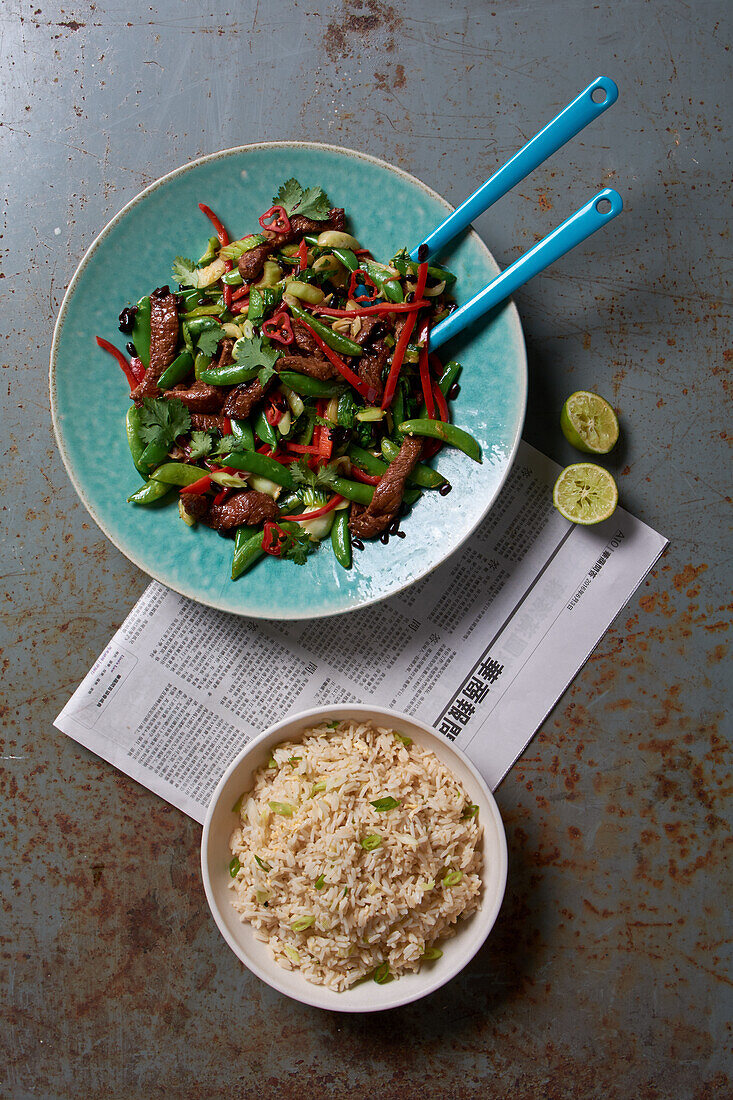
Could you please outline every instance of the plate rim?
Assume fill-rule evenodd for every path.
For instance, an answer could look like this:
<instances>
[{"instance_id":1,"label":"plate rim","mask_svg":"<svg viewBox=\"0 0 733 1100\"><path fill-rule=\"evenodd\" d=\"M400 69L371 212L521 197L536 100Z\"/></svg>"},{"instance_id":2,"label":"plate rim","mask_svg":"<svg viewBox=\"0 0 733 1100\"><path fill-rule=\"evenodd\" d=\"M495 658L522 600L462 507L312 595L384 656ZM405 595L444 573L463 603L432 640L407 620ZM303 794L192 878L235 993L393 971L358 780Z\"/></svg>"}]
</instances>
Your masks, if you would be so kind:
<instances>
[{"instance_id":1,"label":"plate rim","mask_svg":"<svg viewBox=\"0 0 733 1100\"><path fill-rule=\"evenodd\" d=\"M471 537L497 499L513 466L519 445L526 415L528 384L528 365L525 337L517 308L512 298L506 302L521 358L520 399L521 412L504 471L496 487L491 504L450 550L430 566L390 592L361 599L354 606L332 610L306 610L283 614L234 609L226 601L191 593L141 563L136 554L121 545L101 520L78 479L64 445L60 422L62 418L57 406L56 363L59 345L69 303L92 256L127 212L164 184L202 164L258 149L299 148L323 150L369 162L415 184L450 213L455 209L442 195L411 173L374 155L348 147L313 141L279 140L243 144L200 156L162 175L140 191L113 215L89 245L74 272L63 297L55 323L49 357L49 400L52 424L57 447L67 474L78 497L96 526L120 553L146 576L187 599L226 613L257 620L292 622L331 617L356 611L394 597L432 573L454 555ZM472 226L468 235L477 242L492 264L498 266L493 254Z\"/></svg>"}]
</instances>

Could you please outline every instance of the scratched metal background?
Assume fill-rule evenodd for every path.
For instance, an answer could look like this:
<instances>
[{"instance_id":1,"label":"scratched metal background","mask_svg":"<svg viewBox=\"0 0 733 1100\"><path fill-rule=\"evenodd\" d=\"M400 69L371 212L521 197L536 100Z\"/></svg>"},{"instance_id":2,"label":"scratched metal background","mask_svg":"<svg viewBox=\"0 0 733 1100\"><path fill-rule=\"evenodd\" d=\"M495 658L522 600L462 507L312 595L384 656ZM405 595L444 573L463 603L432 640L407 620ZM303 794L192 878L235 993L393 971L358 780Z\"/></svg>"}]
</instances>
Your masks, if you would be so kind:
<instances>
[{"instance_id":1,"label":"scratched metal background","mask_svg":"<svg viewBox=\"0 0 733 1100\"><path fill-rule=\"evenodd\" d=\"M2 181L2 525L2 1009L0 1093L11 1098L256 1096L264 1100L354 1097L703 1098L731 1096L730 985L726 855L730 762L725 736L724 673L729 642L726 543L730 494L728 375L731 354L726 267L730 257L724 112L731 110L728 0L635 0L599 5L583 0L401 0L305 0L196 5L174 0L148 5L5 0L0 10ZM53 445L45 374L53 322L63 291L86 247L113 213L155 177L199 154L263 138L307 138L343 143L391 159L457 202L599 71L616 77L622 96L613 110L479 222L498 260L506 263L605 183L621 189L628 209L608 232L537 280L517 297L531 357L528 439L561 462L573 458L555 423L563 397L572 389L596 386L619 406L625 439L612 461L625 505L671 538L671 550L611 630L498 794L512 849L508 895L495 932L472 966L430 1001L378 1018L342 1018L303 1008L270 991L236 964L208 917L198 875L199 827L53 730L51 721L147 582L95 529L75 497Z\"/></svg>"}]
</instances>

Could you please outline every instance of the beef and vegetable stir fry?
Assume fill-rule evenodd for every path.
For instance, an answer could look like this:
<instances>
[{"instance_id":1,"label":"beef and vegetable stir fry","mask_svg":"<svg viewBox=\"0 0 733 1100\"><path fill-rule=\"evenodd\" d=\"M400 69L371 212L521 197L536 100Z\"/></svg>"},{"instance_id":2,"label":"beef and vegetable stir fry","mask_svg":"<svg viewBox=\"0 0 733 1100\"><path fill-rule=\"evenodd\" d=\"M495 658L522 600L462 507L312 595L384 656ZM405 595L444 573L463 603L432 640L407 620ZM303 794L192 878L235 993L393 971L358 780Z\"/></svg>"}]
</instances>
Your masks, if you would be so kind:
<instances>
[{"instance_id":1,"label":"beef and vegetable stir fry","mask_svg":"<svg viewBox=\"0 0 733 1100\"><path fill-rule=\"evenodd\" d=\"M179 291L162 286L121 311L119 328L128 335L127 357L99 336L96 343L116 357L130 382L132 402L127 414L127 435L135 466L145 481L127 500L141 507L176 493L180 517L189 527L201 523L235 539L232 578L238 577L266 554L300 563L328 536L339 565L350 568L353 548L362 549L366 539L404 537L399 520L426 490L448 493L451 485L426 462L448 443L480 462L480 448L472 437L450 422L448 400L458 393L459 363L442 364L429 350L429 328L455 308L449 293L456 277L442 266L412 261L404 249L387 264L379 262L348 231L344 209L332 208L320 186L305 189L293 178L281 186L272 206L259 220L261 231L232 241L213 211L200 204L216 231L198 262L176 257L172 277Z\"/></svg>"}]
</instances>

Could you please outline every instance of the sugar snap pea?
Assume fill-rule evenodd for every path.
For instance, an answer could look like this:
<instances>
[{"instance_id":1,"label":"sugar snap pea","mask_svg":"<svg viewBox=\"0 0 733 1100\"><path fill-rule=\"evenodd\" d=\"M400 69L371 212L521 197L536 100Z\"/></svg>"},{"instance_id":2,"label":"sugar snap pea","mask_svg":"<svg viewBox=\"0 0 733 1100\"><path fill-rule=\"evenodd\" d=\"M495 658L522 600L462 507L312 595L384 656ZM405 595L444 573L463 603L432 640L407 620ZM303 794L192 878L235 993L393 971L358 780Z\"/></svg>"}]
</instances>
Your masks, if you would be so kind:
<instances>
[{"instance_id":1,"label":"sugar snap pea","mask_svg":"<svg viewBox=\"0 0 733 1100\"><path fill-rule=\"evenodd\" d=\"M231 576L234 581L259 560L265 553L262 545L263 539L263 531L241 525L237 529L235 537Z\"/></svg>"},{"instance_id":2,"label":"sugar snap pea","mask_svg":"<svg viewBox=\"0 0 733 1100\"><path fill-rule=\"evenodd\" d=\"M344 390L343 383L332 381L321 381L293 371L281 371L280 380L296 393L302 396L320 398L339 396Z\"/></svg>"},{"instance_id":3,"label":"sugar snap pea","mask_svg":"<svg viewBox=\"0 0 733 1100\"><path fill-rule=\"evenodd\" d=\"M223 466L227 466L266 478L291 490L295 490L295 484L289 469L271 457L254 452L246 452L236 451L224 457L221 461Z\"/></svg>"},{"instance_id":4,"label":"sugar snap pea","mask_svg":"<svg viewBox=\"0 0 733 1100\"><path fill-rule=\"evenodd\" d=\"M184 379L194 365L194 359L188 351L184 351L176 357L159 378L158 383L158 387L162 390L170 389Z\"/></svg>"},{"instance_id":5,"label":"sugar snap pea","mask_svg":"<svg viewBox=\"0 0 733 1100\"><path fill-rule=\"evenodd\" d=\"M227 366L219 368L206 368L199 372L198 378L203 381L213 385L229 386L252 381L256 378L260 368L258 366L252 367L244 366L235 362Z\"/></svg>"},{"instance_id":6,"label":"sugar snap pea","mask_svg":"<svg viewBox=\"0 0 733 1100\"><path fill-rule=\"evenodd\" d=\"M278 443L278 436L274 428L268 421L262 410L257 415L254 422L254 431L257 437L274 451L277 447Z\"/></svg>"},{"instance_id":7,"label":"sugar snap pea","mask_svg":"<svg viewBox=\"0 0 733 1100\"><path fill-rule=\"evenodd\" d=\"M189 486L207 475L208 471L202 467L178 462L169 462L158 467L151 476L153 480L169 485L182 486Z\"/></svg>"},{"instance_id":8,"label":"sugar snap pea","mask_svg":"<svg viewBox=\"0 0 733 1100\"><path fill-rule=\"evenodd\" d=\"M150 365L151 333L151 300L149 296L144 296L137 304L131 335L131 339L135 347L137 355L147 369Z\"/></svg>"},{"instance_id":9,"label":"sugar snap pea","mask_svg":"<svg viewBox=\"0 0 733 1100\"><path fill-rule=\"evenodd\" d=\"M332 483L332 486L335 492L349 500L362 504L370 504L375 489L369 485L339 477L335 477Z\"/></svg>"},{"instance_id":10,"label":"sugar snap pea","mask_svg":"<svg viewBox=\"0 0 733 1100\"><path fill-rule=\"evenodd\" d=\"M128 503L141 504L145 505L153 503L161 499L172 490L172 486L163 482L155 480L151 478L127 499Z\"/></svg>"},{"instance_id":11,"label":"sugar snap pea","mask_svg":"<svg viewBox=\"0 0 733 1100\"><path fill-rule=\"evenodd\" d=\"M336 516L331 529L331 539L334 555L339 564L345 569L350 569L352 562L352 554L351 541L348 523L348 510L339 510Z\"/></svg>"},{"instance_id":12,"label":"sugar snap pea","mask_svg":"<svg viewBox=\"0 0 733 1100\"><path fill-rule=\"evenodd\" d=\"M140 462L145 450L145 445L140 437L140 433L142 425L140 418L139 411L136 406L130 404L126 416L126 428L127 438L134 465L143 478L147 478L149 469Z\"/></svg>"},{"instance_id":13,"label":"sugar snap pea","mask_svg":"<svg viewBox=\"0 0 733 1100\"><path fill-rule=\"evenodd\" d=\"M331 327L297 305L291 304L290 309L293 316L309 325L316 334L333 350L347 356L361 356L363 352L362 347L354 341L347 337L334 331Z\"/></svg>"},{"instance_id":14,"label":"sugar snap pea","mask_svg":"<svg viewBox=\"0 0 733 1100\"><path fill-rule=\"evenodd\" d=\"M399 425L399 429L402 433L419 435L439 440L460 450L479 464L482 463L481 450L479 444L471 435L455 425L436 420L426 419L415 419L403 422Z\"/></svg>"},{"instance_id":15,"label":"sugar snap pea","mask_svg":"<svg viewBox=\"0 0 733 1100\"><path fill-rule=\"evenodd\" d=\"M230 418L233 438L240 442L245 449L251 451L255 451L255 446L254 435L252 427L248 420L234 418Z\"/></svg>"},{"instance_id":16,"label":"sugar snap pea","mask_svg":"<svg viewBox=\"0 0 733 1100\"><path fill-rule=\"evenodd\" d=\"M447 481L442 475L425 464L418 463L408 478L411 483L427 488L439 488ZM385 438L381 442L382 453L389 462L393 461L399 452L400 448L396 443Z\"/></svg>"}]
</instances>

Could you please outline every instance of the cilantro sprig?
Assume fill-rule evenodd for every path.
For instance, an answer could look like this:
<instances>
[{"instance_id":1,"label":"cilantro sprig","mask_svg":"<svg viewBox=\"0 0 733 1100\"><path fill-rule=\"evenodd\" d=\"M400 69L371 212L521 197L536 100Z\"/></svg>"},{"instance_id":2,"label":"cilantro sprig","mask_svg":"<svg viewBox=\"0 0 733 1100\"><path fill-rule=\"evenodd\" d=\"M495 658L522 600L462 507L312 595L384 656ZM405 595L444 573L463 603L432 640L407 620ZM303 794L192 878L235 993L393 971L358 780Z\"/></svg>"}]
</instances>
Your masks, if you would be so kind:
<instances>
[{"instance_id":1,"label":"cilantro sprig","mask_svg":"<svg viewBox=\"0 0 733 1100\"><path fill-rule=\"evenodd\" d=\"M280 188L277 194L273 199L273 204L283 206L288 216L296 213L317 221L324 221L328 219L331 207L328 198L320 186L304 189L295 178L289 178Z\"/></svg>"},{"instance_id":2,"label":"cilantro sprig","mask_svg":"<svg viewBox=\"0 0 733 1100\"><path fill-rule=\"evenodd\" d=\"M324 487L332 487L338 475L335 469L329 465L316 470L310 469L307 456L303 456L299 461L290 466L291 474L296 486L306 486L311 488Z\"/></svg>"},{"instance_id":3,"label":"cilantro sprig","mask_svg":"<svg viewBox=\"0 0 733 1100\"><path fill-rule=\"evenodd\" d=\"M277 361L284 353L274 347L265 339L258 337L249 338L241 336L236 342L232 350L232 354L237 364L249 369L270 368L270 377L274 370L274 366Z\"/></svg>"},{"instance_id":4,"label":"cilantro sprig","mask_svg":"<svg viewBox=\"0 0 733 1100\"><path fill-rule=\"evenodd\" d=\"M192 260L177 255L172 266L172 279L180 286L185 286L198 287L199 277L197 266Z\"/></svg>"},{"instance_id":5,"label":"cilantro sprig","mask_svg":"<svg viewBox=\"0 0 733 1100\"><path fill-rule=\"evenodd\" d=\"M177 398L165 399L144 398L140 412L140 439L147 445L154 444L169 448L178 436L186 434L191 429L191 421L189 412L185 405Z\"/></svg>"},{"instance_id":6,"label":"cilantro sprig","mask_svg":"<svg viewBox=\"0 0 733 1100\"><path fill-rule=\"evenodd\" d=\"M195 460L205 457L211 453L213 445L212 437L206 431L192 431L191 436L190 459Z\"/></svg>"}]
</instances>

